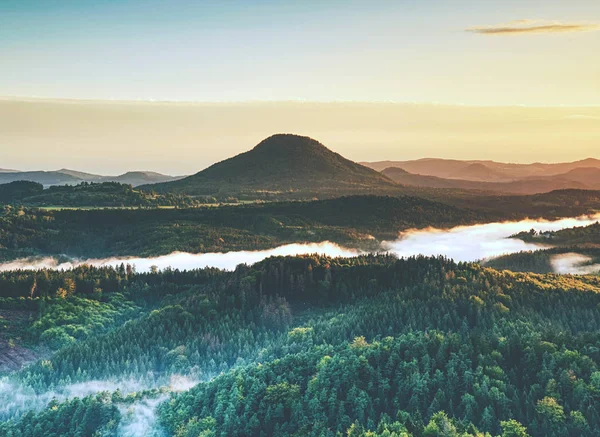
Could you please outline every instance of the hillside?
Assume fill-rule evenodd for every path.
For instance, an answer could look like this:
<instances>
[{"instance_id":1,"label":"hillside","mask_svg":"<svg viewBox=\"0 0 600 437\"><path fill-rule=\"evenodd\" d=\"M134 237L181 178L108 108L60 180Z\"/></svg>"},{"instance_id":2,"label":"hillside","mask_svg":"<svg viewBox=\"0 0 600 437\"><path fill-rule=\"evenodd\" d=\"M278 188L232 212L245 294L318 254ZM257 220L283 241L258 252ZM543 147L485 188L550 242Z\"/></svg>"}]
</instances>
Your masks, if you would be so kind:
<instances>
[{"instance_id":1,"label":"hillside","mask_svg":"<svg viewBox=\"0 0 600 437\"><path fill-rule=\"evenodd\" d=\"M43 211L34 209L0 211L0 259L12 259L32 254L41 255L67 255L85 258L116 256L147 256L164 255L176 251L195 253L266 249L289 243L332 241L350 247L379 250L381 241L396 238L399 232L407 229L431 226L443 228L491 220L487 214L414 197L352 196L308 202L275 202L233 206L168 209L112 209ZM177 195L165 194L167 200Z\"/></svg>"},{"instance_id":2,"label":"hillside","mask_svg":"<svg viewBox=\"0 0 600 437\"><path fill-rule=\"evenodd\" d=\"M170 181L179 179L180 178L149 171L134 171L116 176L107 176L94 174L68 169L61 169L54 171L24 171L0 170L0 184L3 184L18 181L26 181L38 183L44 185L45 187L59 185L74 185L83 182L99 183L104 182L116 182L136 186L147 184Z\"/></svg>"},{"instance_id":3,"label":"hillside","mask_svg":"<svg viewBox=\"0 0 600 437\"><path fill-rule=\"evenodd\" d=\"M85 182L75 185L67 185L51 186L45 189L43 185L35 182L27 181L16 181L5 184L0 184L0 204L7 204L21 206L52 207L142 207L175 206L196 206L197 201L187 196L170 194L163 195L144 191L134 188L130 185L122 184L115 182L89 183Z\"/></svg>"},{"instance_id":4,"label":"hillside","mask_svg":"<svg viewBox=\"0 0 600 437\"><path fill-rule=\"evenodd\" d=\"M406 186L426 188L472 190L509 194L526 195L550 192L555 190L570 189L600 189L600 181L595 181L594 176L600 176L600 169L579 169L573 170L567 174L543 178L532 178L507 182L488 182L460 179L444 178L410 173L403 169L396 167L383 169L382 173L397 183Z\"/></svg>"},{"instance_id":5,"label":"hillside","mask_svg":"<svg viewBox=\"0 0 600 437\"><path fill-rule=\"evenodd\" d=\"M288 258L276 257L229 272L212 269L139 273L129 268L80 268L70 271L0 272L0 299L6 316L29 313L19 325L7 316L8 331L22 333L5 352L13 357L17 348L49 347L48 355L26 359L26 367L8 376L0 387L0 436L152 436L227 437L238 436L409 437L597 437L600 420L596 409L600 379L600 284L599 277L515 274L443 259L421 257L399 260L389 256L367 256L351 259L305 256ZM141 432L125 433L136 425Z\"/></svg>"},{"instance_id":6,"label":"hillside","mask_svg":"<svg viewBox=\"0 0 600 437\"><path fill-rule=\"evenodd\" d=\"M0 184L3 184L18 181L27 181L39 183L45 186L58 185L76 184L82 181L81 179L70 174L64 173L57 171L27 171L23 172L4 172L0 173Z\"/></svg>"},{"instance_id":7,"label":"hillside","mask_svg":"<svg viewBox=\"0 0 600 437\"><path fill-rule=\"evenodd\" d=\"M131 171L118 176L105 176L100 179L104 182L114 182L136 186L172 181L182 179L179 177L170 176L155 172L145 171Z\"/></svg>"},{"instance_id":8,"label":"hillside","mask_svg":"<svg viewBox=\"0 0 600 437\"><path fill-rule=\"evenodd\" d=\"M515 180L527 178L541 178L559 175L581 168L595 168L600 169L600 160L591 158L573 162L548 164L544 163L521 164L479 160L460 160L429 158L405 161L360 162L364 165L379 171L392 167L398 167L415 174L434 176L445 178L455 178L471 180L499 181L499 177L505 180Z\"/></svg>"},{"instance_id":9,"label":"hillside","mask_svg":"<svg viewBox=\"0 0 600 437\"><path fill-rule=\"evenodd\" d=\"M282 198L305 198L346 194L395 192L397 188L395 183L383 175L371 169L351 161L330 150L317 141L307 137L288 134L277 134L264 140L251 150L215 164L199 173L174 182L153 185L149 188L161 192L178 192L193 195L208 195L220 197L233 195L245 198Z\"/></svg>"},{"instance_id":10,"label":"hillside","mask_svg":"<svg viewBox=\"0 0 600 437\"><path fill-rule=\"evenodd\" d=\"M565 173L551 177L554 179L561 179L580 183L592 189L600 189L600 168L590 167L581 167L569 171Z\"/></svg>"},{"instance_id":11,"label":"hillside","mask_svg":"<svg viewBox=\"0 0 600 437\"><path fill-rule=\"evenodd\" d=\"M600 212L600 191L569 189L564 190L557 190L544 193L529 195L482 194L478 193L471 196L453 196L452 193L445 192L445 197L437 196L428 193L429 198L453 205L478 211L484 211L489 214L494 215L497 219L506 220L529 218L540 218L549 219L564 217L573 217L586 214L595 214Z\"/></svg>"},{"instance_id":12,"label":"hillside","mask_svg":"<svg viewBox=\"0 0 600 437\"><path fill-rule=\"evenodd\" d=\"M453 175L454 178L465 179L475 181L503 181L510 180L511 177L501 171L490 167L482 163L472 163L461 169Z\"/></svg>"}]
</instances>

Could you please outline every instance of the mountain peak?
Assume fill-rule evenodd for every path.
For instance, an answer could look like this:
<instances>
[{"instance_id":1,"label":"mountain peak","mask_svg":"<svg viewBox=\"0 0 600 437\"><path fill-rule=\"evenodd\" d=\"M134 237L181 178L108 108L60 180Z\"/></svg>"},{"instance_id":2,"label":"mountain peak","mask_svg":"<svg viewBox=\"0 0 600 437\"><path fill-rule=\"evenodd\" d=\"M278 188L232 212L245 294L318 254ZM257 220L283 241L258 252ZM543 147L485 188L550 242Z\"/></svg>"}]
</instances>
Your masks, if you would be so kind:
<instances>
[{"instance_id":1,"label":"mountain peak","mask_svg":"<svg viewBox=\"0 0 600 437\"><path fill-rule=\"evenodd\" d=\"M319 151L324 152L334 153L318 141L307 136L303 136L294 134L275 134L263 140L250 151L255 152L279 153L283 152L288 153L303 153Z\"/></svg>"},{"instance_id":2,"label":"mountain peak","mask_svg":"<svg viewBox=\"0 0 600 437\"><path fill-rule=\"evenodd\" d=\"M254 196L258 193L311 193L310 196L328 191L346 193L357 193L382 189L395 190L398 186L385 176L371 169L351 161L332 151L316 140L309 137L292 134L275 134L263 140L251 150L217 163L194 175L179 181L152 187L166 192L171 190L197 195L215 195L226 192Z\"/></svg>"}]
</instances>

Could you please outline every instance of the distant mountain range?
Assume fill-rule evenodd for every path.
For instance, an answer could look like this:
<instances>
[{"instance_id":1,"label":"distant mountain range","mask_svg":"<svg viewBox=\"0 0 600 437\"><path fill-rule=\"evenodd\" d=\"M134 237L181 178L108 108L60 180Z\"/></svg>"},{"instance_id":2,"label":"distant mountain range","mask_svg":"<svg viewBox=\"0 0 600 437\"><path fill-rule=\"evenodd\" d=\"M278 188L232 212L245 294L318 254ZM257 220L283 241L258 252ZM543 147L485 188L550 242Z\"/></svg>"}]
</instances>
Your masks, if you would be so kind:
<instances>
[{"instance_id":1,"label":"distant mountain range","mask_svg":"<svg viewBox=\"0 0 600 437\"><path fill-rule=\"evenodd\" d=\"M16 181L28 181L40 183L46 187L58 185L75 185L84 182L117 182L134 186L145 184L173 181L179 179L184 176L175 177L147 171L131 171L118 176L106 176L88 173L67 169L61 169L54 171L28 171L0 170L0 184L10 183Z\"/></svg>"},{"instance_id":2,"label":"distant mountain range","mask_svg":"<svg viewBox=\"0 0 600 437\"><path fill-rule=\"evenodd\" d=\"M278 134L265 139L251 150L220 162L196 174L176 181L152 185L145 188L161 192L172 192L193 195L210 195L215 196L234 195L243 198L305 198L313 196L331 197L336 195L398 192L398 185L384 175L372 169L349 160L327 148L317 141L308 137L289 134Z\"/></svg>"},{"instance_id":3,"label":"distant mountain range","mask_svg":"<svg viewBox=\"0 0 600 437\"><path fill-rule=\"evenodd\" d=\"M420 190L465 190L506 194L534 194L566 189L579 189L600 190L600 160L591 158L575 162L550 164L541 163L520 164L475 160L423 159L411 161L388 161L356 163L330 150L318 141L308 137L290 134L277 134L267 138L250 150L215 164L191 176L175 177L147 171L133 171L117 176L106 176L65 169L53 171L28 171L0 170L0 184L22 180L40 183L46 187L58 185L74 185L84 182L117 182L159 193L177 193L195 196L216 197L219 201L234 197L242 200L287 200L336 197L344 195L364 194L395 195L410 193L415 187Z\"/></svg>"},{"instance_id":4,"label":"distant mountain range","mask_svg":"<svg viewBox=\"0 0 600 437\"><path fill-rule=\"evenodd\" d=\"M600 160L592 158L568 163L554 163L550 164L544 163L520 164L480 160L458 160L430 158L408 161L393 161L361 162L361 164L379 171L392 167L400 168L414 174L434 176L451 179L459 179L479 181L511 181L531 177L543 177L559 175L580 168L600 168Z\"/></svg>"},{"instance_id":5,"label":"distant mountain range","mask_svg":"<svg viewBox=\"0 0 600 437\"><path fill-rule=\"evenodd\" d=\"M600 190L600 160L590 158L585 160L568 163L546 164L539 163L531 164L510 164L491 161L465 161L438 159L424 159L413 161L383 161L364 164L380 172L400 185L420 187L475 190L514 194L533 194L562 189L583 189Z\"/></svg>"}]
</instances>

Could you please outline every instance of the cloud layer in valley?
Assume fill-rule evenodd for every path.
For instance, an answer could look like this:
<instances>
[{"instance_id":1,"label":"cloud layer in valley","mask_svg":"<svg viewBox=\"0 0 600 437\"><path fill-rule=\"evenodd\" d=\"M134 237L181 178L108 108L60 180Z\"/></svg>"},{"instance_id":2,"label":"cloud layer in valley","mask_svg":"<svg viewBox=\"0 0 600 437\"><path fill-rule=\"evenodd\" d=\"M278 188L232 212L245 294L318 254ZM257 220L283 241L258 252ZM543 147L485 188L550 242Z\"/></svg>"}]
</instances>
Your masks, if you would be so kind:
<instances>
[{"instance_id":1,"label":"cloud layer in valley","mask_svg":"<svg viewBox=\"0 0 600 437\"><path fill-rule=\"evenodd\" d=\"M514 21L508 23L492 26L477 26L466 29L467 32L488 35L509 35L530 34L553 33L564 33L581 32L600 31L600 24L594 23L568 23L557 21L523 19Z\"/></svg>"},{"instance_id":2,"label":"cloud layer in valley","mask_svg":"<svg viewBox=\"0 0 600 437\"><path fill-rule=\"evenodd\" d=\"M450 229L438 229L430 228L403 232L397 240L383 242L380 250L402 257L421 255L432 256L443 255L458 261L478 261L516 252L541 249L547 247L541 244L527 243L521 240L507 237L513 234L535 228L541 231L553 231L576 226L585 226L598 221L600 215L575 218L567 218L554 221L538 220L525 220L517 222L492 223L458 227ZM71 260L66 262L59 261L54 257L34 258L24 258L0 264L0 271L20 269L69 269L85 264L96 266L118 266L123 263L133 265L138 272L147 272L155 268L161 270L171 267L182 270L210 267L232 270L239 264L253 264L271 256L291 256L316 253L334 257L353 257L366 253L361 251L342 247L330 242L326 241L321 243L289 244L262 251L233 251L225 253L201 253L197 254L178 252L156 257L146 258L137 257ZM579 267L574 265L572 273L578 273Z\"/></svg>"}]
</instances>

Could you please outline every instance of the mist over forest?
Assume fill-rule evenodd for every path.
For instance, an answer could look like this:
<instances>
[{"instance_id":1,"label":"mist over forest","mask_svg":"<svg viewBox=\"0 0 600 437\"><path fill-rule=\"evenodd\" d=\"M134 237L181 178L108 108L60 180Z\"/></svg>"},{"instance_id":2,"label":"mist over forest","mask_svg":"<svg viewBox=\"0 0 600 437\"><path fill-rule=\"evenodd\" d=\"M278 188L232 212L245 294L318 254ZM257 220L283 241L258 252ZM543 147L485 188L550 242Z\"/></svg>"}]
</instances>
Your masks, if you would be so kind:
<instances>
[{"instance_id":1,"label":"mist over forest","mask_svg":"<svg viewBox=\"0 0 600 437\"><path fill-rule=\"evenodd\" d=\"M600 437L600 39L599 0L545 1L295 1L93 1L2 0L0 10L0 437Z\"/></svg>"}]
</instances>

